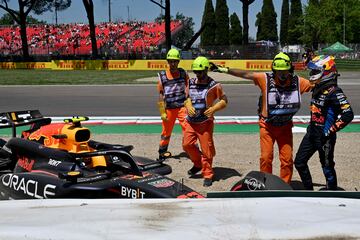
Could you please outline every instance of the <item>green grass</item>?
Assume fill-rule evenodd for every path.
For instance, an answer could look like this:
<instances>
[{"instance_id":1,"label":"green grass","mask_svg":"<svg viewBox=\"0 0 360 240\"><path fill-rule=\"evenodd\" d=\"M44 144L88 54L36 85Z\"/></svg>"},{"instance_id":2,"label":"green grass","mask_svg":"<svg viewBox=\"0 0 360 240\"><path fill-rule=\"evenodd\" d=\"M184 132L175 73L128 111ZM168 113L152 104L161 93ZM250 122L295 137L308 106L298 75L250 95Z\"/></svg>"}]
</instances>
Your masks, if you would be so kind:
<instances>
[{"instance_id":1,"label":"green grass","mask_svg":"<svg viewBox=\"0 0 360 240\"><path fill-rule=\"evenodd\" d=\"M112 71L90 70L73 70L65 71L43 70L0 70L0 85L59 85L70 85L85 84L89 85L102 84L120 84L143 83L150 83L148 82L135 81L138 79L156 76L158 71Z\"/></svg>"},{"instance_id":2,"label":"green grass","mask_svg":"<svg viewBox=\"0 0 360 240\"><path fill-rule=\"evenodd\" d=\"M138 79L157 76L158 71L151 70L147 71L129 71L123 70L119 71L97 70L70 70L66 71L42 70L8 69L0 69L0 85L82 85L80 84L89 85L100 85L123 84L137 84L141 83L150 84L154 84L156 81L138 81ZM250 82L240 80L238 81L222 81L222 83L243 84ZM296 74L303 77L308 78L308 71L296 71ZM338 71L349 70L351 69L340 69ZM356 69L352 69L353 72Z\"/></svg>"},{"instance_id":3,"label":"green grass","mask_svg":"<svg viewBox=\"0 0 360 240\"><path fill-rule=\"evenodd\" d=\"M351 60L339 59L335 61L337 62L336 63L337 67L340 72L343 70L359 71L360 67L360 60Z\"/></svg>"},{"instance_id":4,"label":"green grass","mask_svg":"<svg viewBox=\"0 0 360 240\"><path fill-rule=\"evenodd\" d=\"M90 125L84 124L84 128L85 127L89 128L92 134L159 134L161 131L161 124L130 124L121 125L123 124L115 125ZM214 132L217 134L226 134L230 133L235 134L257 134L259 130L258 124L215 124L215 128ZM359 133L360 131L360 124L355 123L347 125L347 127L341 130L341 133L349 132L352 133L354 132ZM10 127L5 129L0 129L0 137L10 137L12 133ZM16 128L18 137L22 131L29 129L29 126L24 126ZM179 125L175 125L173 133L181 134L181 128ZM297 127L305 128L309 125L305 124L296 124Z\"/></svg>"},{"instance_id":5,"label":"green grass","mask_svg":"<svg viewBox=\"0 0 360 240\"><path fill-rule=\"evenodd\" d=\"M137 70L135 71L129 71L123 70L119 71L97 70L70 70L66 71L44 70L12 69L0 69L0 85L82 85L80 84L89 85L133 84L143 83L144 84L153 84L157 81L139 81L139 79L150 77L156 77L159 71L152 70L146 71ZM241 84L250 83L247 81L240 80L238 81L222 81L223 84L232 83Z\"/></svg>"}]
</instances>

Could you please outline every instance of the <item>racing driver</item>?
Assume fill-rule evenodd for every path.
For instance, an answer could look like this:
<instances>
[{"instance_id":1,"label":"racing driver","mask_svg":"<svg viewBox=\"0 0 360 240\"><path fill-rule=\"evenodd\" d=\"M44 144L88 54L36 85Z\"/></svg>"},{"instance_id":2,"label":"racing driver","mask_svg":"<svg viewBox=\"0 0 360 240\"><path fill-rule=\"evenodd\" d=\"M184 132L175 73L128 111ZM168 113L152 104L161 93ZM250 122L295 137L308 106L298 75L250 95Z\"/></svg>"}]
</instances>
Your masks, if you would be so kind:
<instances>
[{"instance_id":1,"label":"racing driver","mask_svg":"<svg viewBox=\"0 0 360 240\"><path fill-rule=\"evenodd\" d=\"M326 190L337 190L337 178L335 170L334 153L334 148L336 141L336 132L343 128L352 121L354 115L350 104L342 90L337 84L338 73L335 64L334 57L321 55L314 58L308 64L308 69L310 69L310 80L316 84L313 90L310 108L311 112L310 123L307 129L307 132L302 141L297 152L295 160L295 166L300 176L306 190L313 190L313 184L311 175L307 163L310 158L316 151L318 152L323 172L326 179Z\"/></svg>"}]
</instances>

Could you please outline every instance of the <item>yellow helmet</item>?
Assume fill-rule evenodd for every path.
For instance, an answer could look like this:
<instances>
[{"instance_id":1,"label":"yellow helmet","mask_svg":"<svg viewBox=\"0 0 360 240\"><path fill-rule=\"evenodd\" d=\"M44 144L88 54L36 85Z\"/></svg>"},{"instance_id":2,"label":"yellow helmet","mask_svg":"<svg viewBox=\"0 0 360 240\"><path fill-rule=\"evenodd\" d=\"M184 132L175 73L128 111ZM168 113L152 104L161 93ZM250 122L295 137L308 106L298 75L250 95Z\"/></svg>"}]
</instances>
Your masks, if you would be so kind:
<instances>
[{"instance_id":1,"label":"yellow helmet","mask_svg":"<svg viewBox=\"0 0 360 240\"><path fill-rule=\"evenodd\" d=\"M208 69L210 66L209 61L206 57L201 56L197 57L193 62L192 65L192 70L197 71L202 71Z\"/></svg>"},{"instance_id":2,"label":"yellow helmet","mask_svg":"<svg viewBox=\"0 0 360 240\"><path fill-rule=\"evenodd\" d=\"M169 60L180 60L180 52L176 49L170 49L167 54L167 55L166 59Z\"/></svg>"},{"instance_id":3,"label":"yellow helmet","mask_svg":"<svg viewBox=\"0 0 360 240\"><path fill-rule=\"evenodd\" d=\"M272 69L275 70L290 70L292 67L292 65L290 57L286 54L282 52L281 52L275 56L272 63Z\"/></svg>"}]
</instances>

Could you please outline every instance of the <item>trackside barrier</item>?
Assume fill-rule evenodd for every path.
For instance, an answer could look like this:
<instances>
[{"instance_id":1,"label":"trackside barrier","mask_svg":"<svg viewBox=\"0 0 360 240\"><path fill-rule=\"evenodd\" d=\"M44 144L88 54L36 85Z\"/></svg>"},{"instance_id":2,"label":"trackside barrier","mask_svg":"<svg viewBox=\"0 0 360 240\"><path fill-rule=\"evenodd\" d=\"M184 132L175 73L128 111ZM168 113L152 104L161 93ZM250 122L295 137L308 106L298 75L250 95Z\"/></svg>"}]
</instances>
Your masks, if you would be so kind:
<instances>
[{"instance_id":1,"label":"trackside barrier","mask_svg":"<svg viewBox=\"0 0 360 240\"><path fill-rule=\"evenodd\" d=\"M0 69L38 69L61 70L162 70L167 68L167 60L54 60L50 62L0 62ZM219 60L213 59L212 62L219 65L246 70L264 70L266 71L271 70L271 66L272 60ZM182 60L178 66L190 71L193 60ZM304 65L301 63L294 63L295 69L303 69Z\"/></svg>"},{"instance_id":2,"label":"trackside barrier","mask_svg":"<svg viewBox=\"0 0 360 240\"><path fill-rule=\"evenodd\" d=\"M289 197L315 198L345 198L360 199L360 192L354 191L290 191L270 190L265 191L248 191L226 192L211 192L207 193L207 198L258 198Z\"/></svg>"},{"instance_id":3,"label":"trackside barrier","mask_svg":"<svg viewBox=\"0 0 360 240\"><path fill-rule=\"evenodd\" d=\"M292 197L272 198L263 198L182 199L58 199L32 200L18 200L2 201L0 205L0 211L2 215L0 219L0 236L4 239L116 239L122 237L126 239L140 240L147 239L172 239L176 240L189 239L203 240L214 239L345 239L360 239L360 200L345 198L308 198Z\"/></svg>"}]
</instances>

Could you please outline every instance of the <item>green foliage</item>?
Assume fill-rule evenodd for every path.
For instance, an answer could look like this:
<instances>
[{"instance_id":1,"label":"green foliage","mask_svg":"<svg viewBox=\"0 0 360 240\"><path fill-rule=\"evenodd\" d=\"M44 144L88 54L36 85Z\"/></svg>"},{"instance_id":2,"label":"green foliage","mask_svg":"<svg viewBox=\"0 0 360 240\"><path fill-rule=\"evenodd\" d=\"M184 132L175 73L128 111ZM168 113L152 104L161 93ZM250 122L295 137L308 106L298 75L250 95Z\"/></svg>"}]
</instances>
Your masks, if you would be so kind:
<instances>
[{"instance_id":1,"label":"green foliage","mask_svg":"<svg viewBox=\"0 0 360 240\"><path fill-rule=\"evenodd\" d=\"M0 19L0 25L12 25L16 24L16 23L13 18L9 13L5 13ZM27 18L26 22L30 24L46 24L46 21L42 21L35 18L29 15Z\"/></svg>"},{"instance_id":2,"label":"green foliage","mask_svg":"<svg viewBox=\"0 0 360 240\"><path fill-rule=\"evenodd\" d=\"M320 2L320 12L321 16L319 16L323 25L324 29L321 29L320 42L333 43L337 41L343 42L344 26L344 12L345 14L345 41L348 42L359 43L360 25L360 4L359 0L338 1L334 0L324 0ZM326 19L322 15L326 13L328 15Z\"/></svg>"},{"instance_id":3,"label":"green foliage","mask_svg":"<svg viewBox=\"0 0 360 240\"><path fill-rule=\"evenodd\" d=\"M36 0L32 10L35 14L40 15L48 11L61 11L67 9L71 4L71 0Z\"/></svg>"},{"instance_id":4,"label":"green foliage","mask_svg":"<svg viewBox=\"0 0 360 240\"><path fill-rule=\"evenodd\" d=\"M256 39L260 39L262 34L261 25L262 17L261 12L258 12L256 16L256 20L255 25L257 28L257 30Z\"/></svg>"},{"instance_id":5,"label":"green foliage","mask_svg":"<svg viewBox=\"0 0 360 240\"><path fill-rule=\"evenodd\" d=\"M27 23L32 24L46 24L46 21L39 20L35 18L30 15L27 17Z\"/></svg>"},{"instance_id":6,"label":"green foliage","mask_svg":"<svg viewBox=\"0 0 360 240\"><path fill-rule=\"evenodd\" d=\"M258 27L257 40L265 40L276 41L278 40L277 27L277 15L272 0L264 0L262 10L260 15L257 15L257 22L259 29Z\"/></svg>"},{"instance_id":7,"label":"green foliage","mask_svg":"<svg viewBox=\"0 0 360 240\"><path fill-rule=\"evenodd\" d=\"M175 46L182 48L192 37L194 34L194 25L193 18L189 17L188 18L184 16L184 15L180 13L176 13L176 15L175 19L178 20L182 20L183 24L183 28L177 33L175 38L173 41Z\"/></svg>"},{"instance_id":8,"label":"green foliage","mask_svg":"<svg viewBox=\"0 0 360 240\"><path fill-rule=\"evenodd\" d=\"M70 7L71 6L71 2L73 1L69 0L55 0L54 5L54 9L57 11L62 11Z\"/></svg>"},{"instance_id":9,"label":"green foliage","mask_svg":"<svg viewBox=\"0 0 360 240\"><path fill-rule=\"evenodd\" d=\"M154 19L155 24L156 23L160 23L164 22L165 16L165 15L160 13L159 16ZM173 16L169 17L172 19L170 20L173 20Z\"/></svg>"},{"instance_id":10,"label":"green foliage","mask_svg":"<svg viewBox=\"0 0 360 240\"><path fill-rule=\"evenodd\" d=\"M202 19L202 26L206 24L206 26L204 30L201 35L201 40L200 44L202 47L211 46L215 44L215 30L216 26L215 19L215 14L213 5L212 0L206 0L205 5L205 7Z\"/></svg>"},{"instance_id":11,"label":"green foliage","mask_svg":"<svg viewBox=\"0 0 360 240\"><path fill-rule=\"evenodd\" d=\"M229 11L226 0L217 0L216 2L215 15L216 22L215 37L215 44L221 46L228 46L229 44Z\"/></svg>"},{"instance_id":12,"label":"green foliage","mask_svg":"<svg viewBox=\"0 0 360 240\"><path fill-rule=\"evenodd\" d=\"M14 25L15 23L14 19L13 18L9 13L5 13L0 19L0 25Z\"/></svg>"},{"instance_id":13,"label":"green foliage","mask_svg":"<svg viewBox=\"0 0 360 240\"><path fill-rule=\"evenodd\" d=\"M233 13L230 17L230 25L229 36L230 44L233 45L241 45L242 43L242 29L240 21L236 13Z\"/></svg>"},{"instance_id":14,"label":"green foliage","mask_svg":"<svg viewBox=\"0 0 360 240\"><path fill-rule=\"evenodd\" d=\"M309 1L309 5L305 7L304 19L305 23L304 30L305 34L301 37L302 42L308 45L312 44L316 48L318 43L327 43L331 44L338 41L343 43L344 33L344 13L345 15L345 43L360 43L360 0L349 0L345 1L335 0L323 0L319 1L313 0Z\"/></svg>"},{"instance_id":15,"label":"green foliage","mask_svg":"<svg viewBox=\"0 0 360 240\"><path fill-rule=\"evenodd\" d=\"M303 26L303 17L301 0L291 0L290 14L288 28L288 39L287 39L289 44L299 44L301 43L300 38L303 34L303 32L301 26Z\"/></svg>"},{"instance_id":16,"label":"green foliage","mask_svg":"<svg viewBox=\"0 0 360 240\"><path fill-rule=\"evenodd\" d=\"M60 85L73 85L86 84L91 85L96 84L118 84L155 83L157 80L156 76L158 71L143 71L139 70L133 71L118 71L96 70L77 70L65 71L43 70L14 69L10 70L6 69L0 69L0 85L53 85L51 84ZM147 78L149 77L154 77L153 81L140 82L136 79Z\"/></svg>"},{"instance_id":17,"label":"green foliage","mask_svg":"<svg viewBox=\"0 0 360 240\"><path fill-rule=\"evenodd\" d=\"M194 26L195 24L192 17L187 17L185 16L181 13L177 12L175 18L175 20L182 20L183 24L183 28L177 33L176 34L174 39L172 39L173 45L177 46L177 47L181 48L191 39L194 34ZM154 22L159 23L163 22L165 17L164 15L160 13L159 16L154 19ZM170 17L171 21L173 21L175 17L171 16Z\"/></svg>"},{"instance_id":18,"label":"green foliage","mask_svg":"<svg viewBox=\"0 0 360 240\"><path fill-rule=\"evenodd\" d=\"M280 31L280 42L282 45L286 45L288 40L287 41L288 30L289 12L289 0L283 0L281 12L281 16Z\"/></svg>"},{"instance_id":19,"label":"green foliage","mask_svg":"<svg viewBox=\"0 0 360 240\"><path fill-rule=\"evenodd\" d=\"M360 1L348 0L350 1L344 1L345 7L344 6L345 14L345 44L348 43L360 43Z\"/></svg>"},{"instance_id":20,"label":"green foliage","mask_svg":"<svg viewBox=\"0 0 360 240\"><path fill-rule=\"evenodd\" d=\"M305 7L304 20L304 34L300 38L301 41L306 45L314 49L317 49L317 46L319 42L320 29L318 28L322 25L317 22L317 20L313 19L314 17L318 18L319 8L319 1L317 0L310 0L308 6Z\"/></svg>"}]
</instances>

